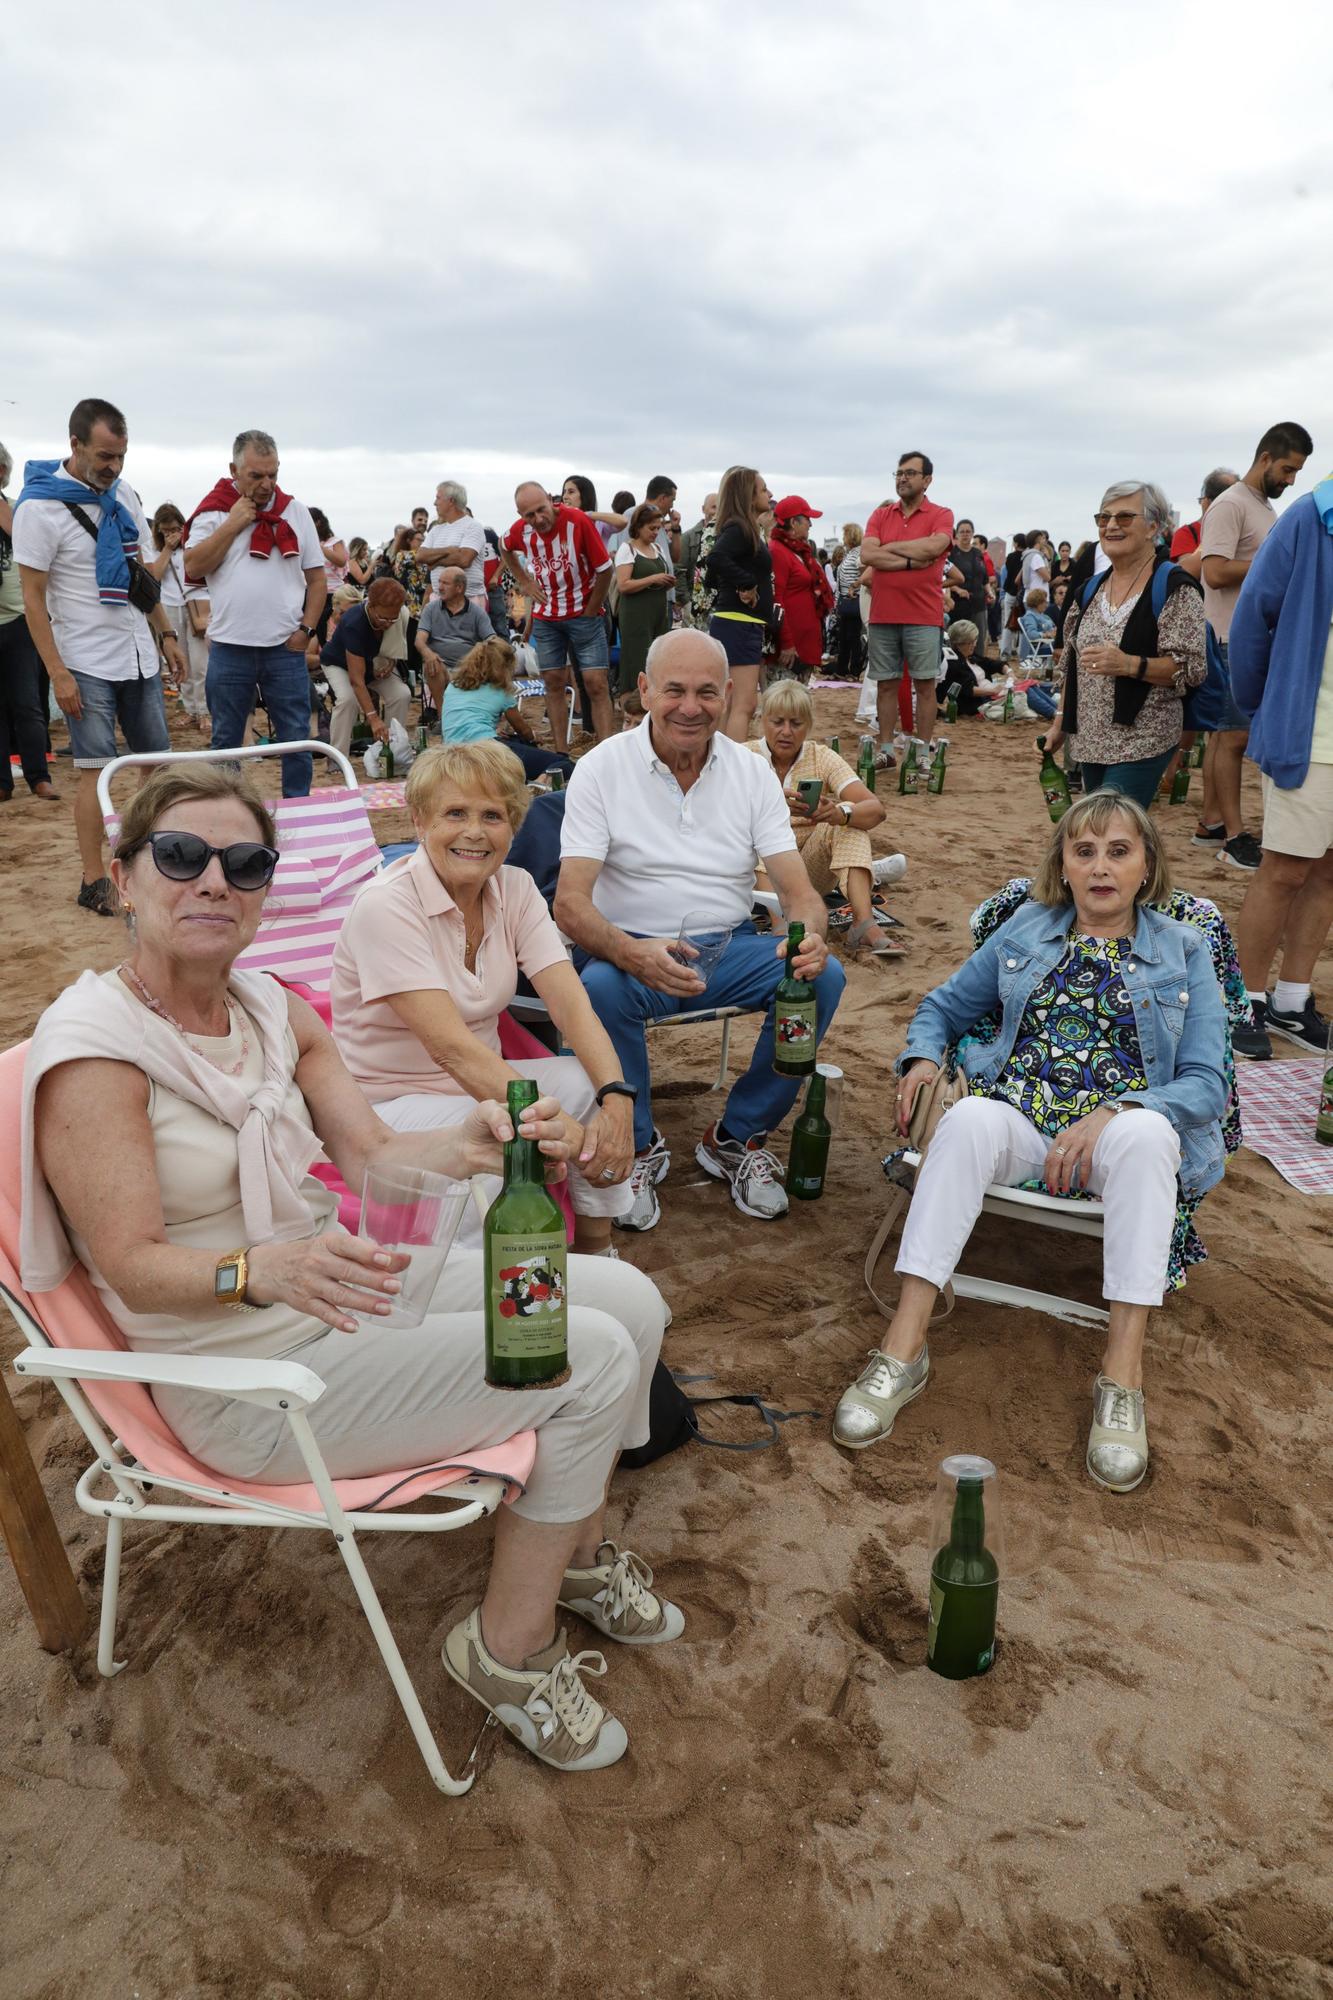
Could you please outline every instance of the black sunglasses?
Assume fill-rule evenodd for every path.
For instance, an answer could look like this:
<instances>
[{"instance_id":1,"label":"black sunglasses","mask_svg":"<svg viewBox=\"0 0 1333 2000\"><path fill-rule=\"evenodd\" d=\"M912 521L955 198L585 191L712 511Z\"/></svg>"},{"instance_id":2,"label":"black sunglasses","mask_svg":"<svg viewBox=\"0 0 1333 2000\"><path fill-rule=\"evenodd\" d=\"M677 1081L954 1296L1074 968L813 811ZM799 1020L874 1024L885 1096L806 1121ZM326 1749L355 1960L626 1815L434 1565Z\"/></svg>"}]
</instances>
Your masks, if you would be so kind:
<instances>
[{"instance_id":1,"label":"black sunglasses","mask_svg":"<svg viewBox=\"0 0 1333 2000\"><path fill-rule=\"evenodd\" d=\"M279 859L278 850L258 842L237 842L222 848L211 845L200 836L187 832L158 831L147 836L157 870L172 881L190 881L202 876L214 856L219 859L224 877L230 886L239 891L254 891L267 886L272 880Z\"/></svg>"}]
</instances>

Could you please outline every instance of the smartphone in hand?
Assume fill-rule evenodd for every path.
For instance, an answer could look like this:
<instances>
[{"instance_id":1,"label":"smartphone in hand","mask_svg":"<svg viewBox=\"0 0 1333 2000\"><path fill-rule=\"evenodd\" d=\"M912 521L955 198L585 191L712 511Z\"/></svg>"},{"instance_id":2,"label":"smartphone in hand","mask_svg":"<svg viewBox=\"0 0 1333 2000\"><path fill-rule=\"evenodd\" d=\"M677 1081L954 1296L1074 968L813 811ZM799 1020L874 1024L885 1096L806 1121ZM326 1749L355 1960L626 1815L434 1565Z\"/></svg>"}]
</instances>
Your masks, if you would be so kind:
<instances>
[{"instance_id":1,"label":"smartphone in hand","mask_svg":"<svg viewBox=\"0 0 1333 2000\"><path fill-rule=\"evenodd\" d=\"M819 803L823 787L823 779L816 778L799 781L797 791L808 812L813 814Z\"/></svg>"}]
</instances>

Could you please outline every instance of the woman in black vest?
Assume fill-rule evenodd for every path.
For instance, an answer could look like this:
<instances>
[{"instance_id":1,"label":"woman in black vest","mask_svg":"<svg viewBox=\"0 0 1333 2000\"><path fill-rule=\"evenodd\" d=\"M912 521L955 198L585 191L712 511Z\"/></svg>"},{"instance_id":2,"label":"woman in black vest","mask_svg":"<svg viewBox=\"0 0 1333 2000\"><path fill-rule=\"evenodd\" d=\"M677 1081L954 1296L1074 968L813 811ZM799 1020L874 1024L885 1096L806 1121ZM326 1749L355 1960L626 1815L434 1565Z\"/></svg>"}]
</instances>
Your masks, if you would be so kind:
<instances>
[{"instance_id":1,"label":"woman in black vest","mask_svg":"<svg viewBox=\"0 0 1333 2000\"><path fill-rule=\"evenodd\" d=\"M1126 480L1109 487L1094 520L1110 567L1085 585L1065 619L1062 698L1045 742L1054 751L1068 737L1072 754L1082 766L1085 791L1107 787L1122 792L1147 809L1181 736L1184 695L1207 677L1202 591L1193 578L1172 564L1163 587L1156 574L1169 560L1164 541L1173 528L1169 504L1159 487Z\"/></svg>"}]
</instances>

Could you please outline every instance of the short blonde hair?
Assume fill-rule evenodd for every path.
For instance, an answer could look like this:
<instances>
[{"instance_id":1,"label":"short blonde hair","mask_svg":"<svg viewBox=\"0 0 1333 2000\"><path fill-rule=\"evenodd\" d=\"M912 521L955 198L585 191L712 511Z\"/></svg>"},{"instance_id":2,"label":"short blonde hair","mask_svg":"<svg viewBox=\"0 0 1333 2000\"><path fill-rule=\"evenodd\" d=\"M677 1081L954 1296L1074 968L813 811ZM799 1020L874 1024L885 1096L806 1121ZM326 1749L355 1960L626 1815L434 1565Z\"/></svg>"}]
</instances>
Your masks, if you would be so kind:
<instances>
[{"instance_id":1,"label":"short blonde hair","mask_svg":"<svg viewBox=\"0 0 1333 2000\"><path fill-rule=\"evenodd\" d=\"M1034 610L1048 601L1048 594L1045 588L1039 587L1033 587L1026 593L1024 601L1027 608Z\"/></svg>"},{"instance_id":2,"label":"short blonde hair","mask_svg":"<svg viewBox=\"0 0 1333 2000\"><path fill-rule=\"evenodd\" d=\"M765 720L771 717L792 719L809 727L813 722L813 705L806 687L794 679L785 679L776 682L766 690L759 703L760 717Z\"/></svg>"},{"instance_id":3,"label":"short blonde hair","mask_svg":"<svg viewBox=\"0 0 1333 2000\"><path fill-rule=\"evenodd\" d=\"M845 550L850 551L859 546L863 539L863 529L858 523L845 523L842 530L842 539Z\"/></svg>"},{"instance_id":4,"label":"short blonde hair","mask_svg":"<svg viewBox=\"0 0 1333 2000\"><path fill-rule=\"evenodd\" d=\"M448 786L466 794L480 794L497 799L505 808L514 832L521 824L529 804L526 775L519 758L496 739L436 746L418 755L405 782L405 803L415 819L424 822L432 818L443 790Z\"/></svg>"},{"instance_id":5,"label":"short blonde hair","mask_svg":"<svg viewBox=\"0 0 1333 2000\"><path fill-rule=\"evenodd\" d=\"M1104 834L1114 817L1121 816L1131 824L1144 843L1146 862L1146 879L1134 896L1135 904L1165 902L1173 892L1169 866L1152 819L1136 801L1122 793L1104 787L1072 803L1056 827L1031 892L1034 901L1053 907L1069 906L1073 899L1063 876L1065 846L1088 832Z\"/></svg>"}]
</instances>

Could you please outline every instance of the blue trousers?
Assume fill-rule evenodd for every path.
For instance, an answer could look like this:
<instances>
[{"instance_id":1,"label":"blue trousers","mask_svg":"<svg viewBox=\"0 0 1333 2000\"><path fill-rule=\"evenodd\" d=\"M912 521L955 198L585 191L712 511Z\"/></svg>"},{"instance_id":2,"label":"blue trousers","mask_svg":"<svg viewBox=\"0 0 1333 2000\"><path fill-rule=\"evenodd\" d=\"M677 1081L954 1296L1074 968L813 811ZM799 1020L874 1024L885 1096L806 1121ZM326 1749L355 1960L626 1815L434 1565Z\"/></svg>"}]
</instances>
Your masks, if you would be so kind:
<instances>
[{"instance_id":1,"label":"blue trousers","mask_svg":"<svg viewBox=\"0 0 1333 2000\"><path fill-rule=\"evenodd\" d=\"M774 935L759 935L748 922L736 930L718 963L712 968L704 993L682 999L650 988L612 964L580 953L574 958L594 1010L614 1044L626 1081L637 1088L634 1124L636 1150L648 1148L654 1131L645 1025L684 1012L733 1006L749 1009L766 1008L765 1019L748 1068L731 1089L719 1126L728 1138L743 1140L767 1134L781 1123L799 1093L801 1081L774 1072L774 993L784 971ZM815 984L818 1039L822 1040L839 1003L846 980L842 966L831 957Z\"/></svg>"},{"instance_id":2,"label":"blue trousers","mask_svg":"<svg viewBox=\"0 0 1333 2000\"><path fill-rule=\"evenodd\" d=\"M246 725L257 700L264 706L277 741L307 740L311 729L311 684L304 654L290 651L285 645L261 647L214 641L210 644L205 693L212 724L211 747L218 750L242 745ZM283 797L305 797L312 790L313 758L307 753L282 758Z\"/></svg>"},{"instance_id":3,"label":"blue trousers","mask_svg":"<svg viewBox=\"0 0 1333 2000\"><path fill-rule=\"evenodd\" d=\"M1152 757L1108 765L1080 762L1085 795L1104 787L1120 792L1133 799L1146 811L1151 806L1159 782L1174 753L1173 749Z\"/></svg>"}]
</instances>

